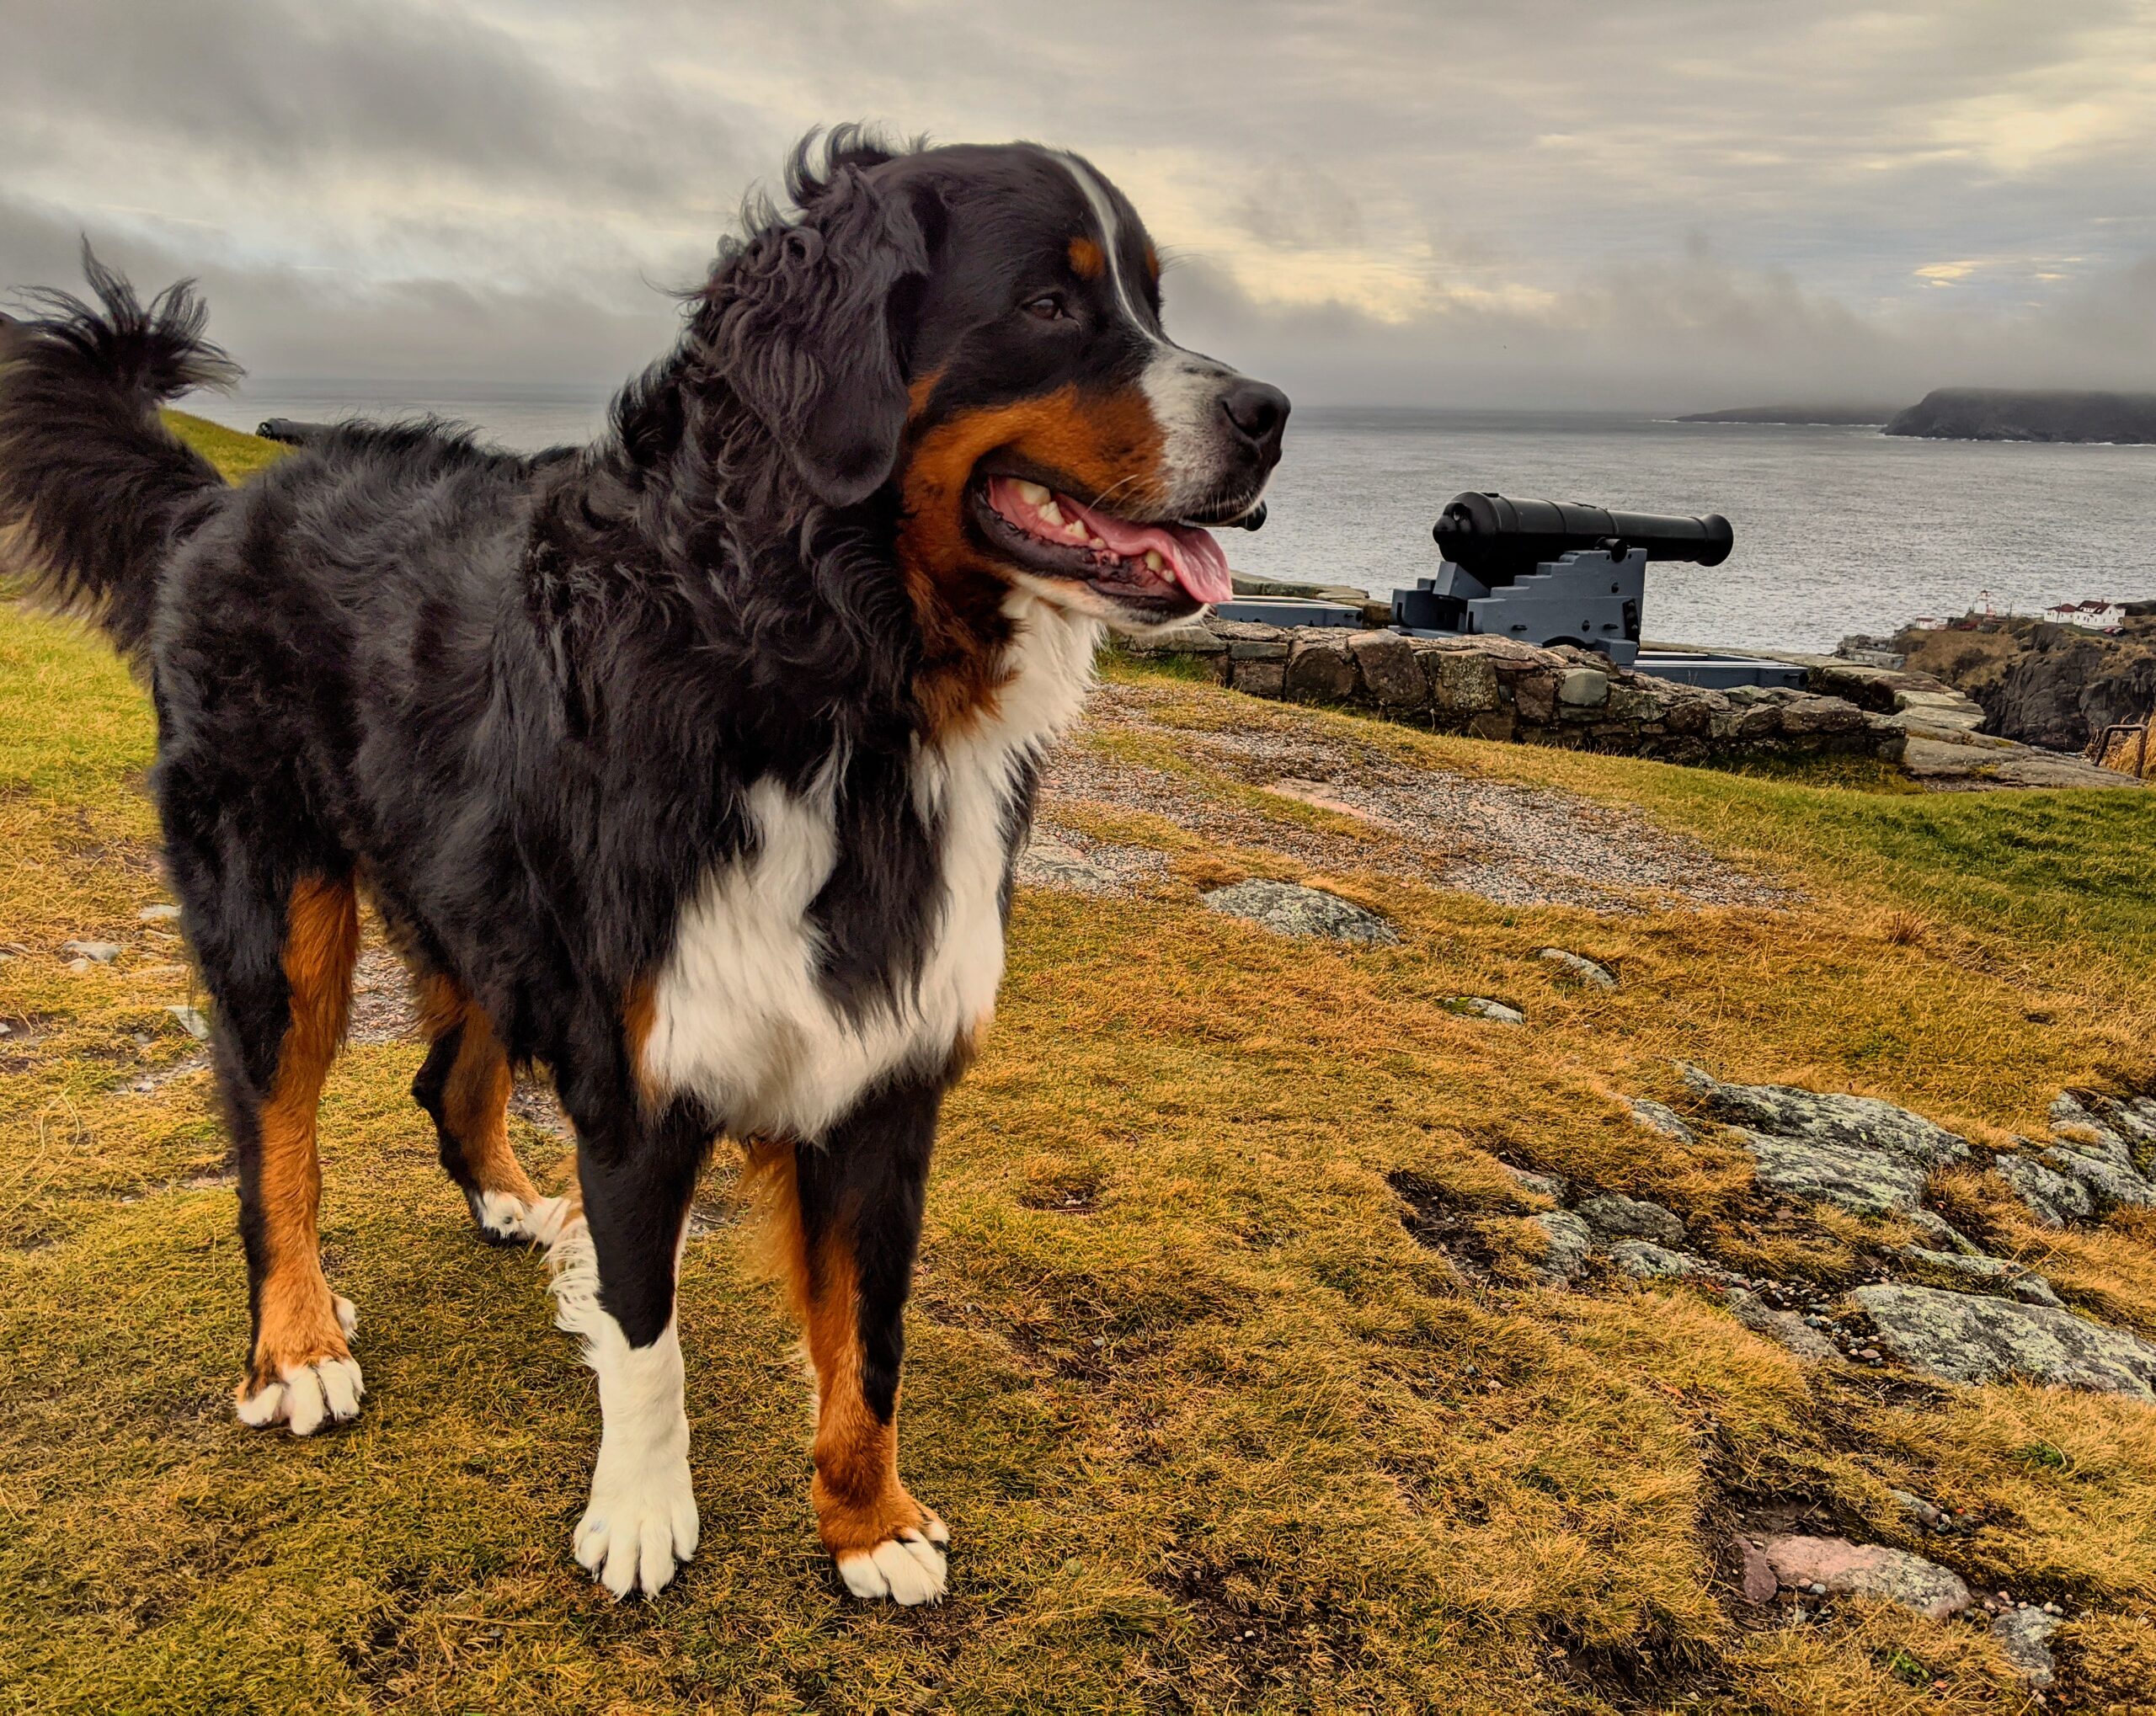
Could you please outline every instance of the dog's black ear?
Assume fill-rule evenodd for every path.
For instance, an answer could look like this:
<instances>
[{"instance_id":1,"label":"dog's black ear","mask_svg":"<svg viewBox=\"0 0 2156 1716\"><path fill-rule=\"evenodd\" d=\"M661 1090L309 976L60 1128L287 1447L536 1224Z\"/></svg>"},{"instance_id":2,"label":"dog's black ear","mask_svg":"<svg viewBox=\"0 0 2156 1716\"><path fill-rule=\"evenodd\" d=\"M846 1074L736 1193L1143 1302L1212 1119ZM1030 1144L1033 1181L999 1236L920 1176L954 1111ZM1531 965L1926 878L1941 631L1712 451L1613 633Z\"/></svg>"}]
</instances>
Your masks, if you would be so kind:
<instances>
[{"instance_id":1,"label":"dog's black ear","mask_svg":"<svg viewBox=\"0 0 2156 1716\"><path fill-rule=\"evenodd\" d=\"M909 408L905 356L930 261L931 237L916 200L901 189L881 188L850 167L832 175L797 222L768 228L750 240L728 269L712 354L745 403L779 439L813 493L827 505L851 505L883 485L895 463Z\"/></svg>"}]
</instances>

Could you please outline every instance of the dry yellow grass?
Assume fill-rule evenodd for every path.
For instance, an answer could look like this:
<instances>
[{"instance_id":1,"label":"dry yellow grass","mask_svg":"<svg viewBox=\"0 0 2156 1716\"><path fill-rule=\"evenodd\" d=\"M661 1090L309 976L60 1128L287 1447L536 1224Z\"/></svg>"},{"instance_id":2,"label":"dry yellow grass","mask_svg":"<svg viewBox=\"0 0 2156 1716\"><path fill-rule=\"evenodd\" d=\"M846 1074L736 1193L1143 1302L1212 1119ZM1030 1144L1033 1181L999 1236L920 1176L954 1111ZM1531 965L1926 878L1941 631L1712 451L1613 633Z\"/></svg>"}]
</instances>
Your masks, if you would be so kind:
<instances>
[{"instance_id":1,"label":"dry yellow grass","mask_svg":"<svg viewBox=\"0 0 2156 1716\"><path fill-rule=\"evenodd\" d=\"M2019 1388L1952 1389L1799 1363L1698 1292L1599 1278L1583 1292L1534 1287L1532 1208L1499 1159L1667 1202L1726 1261L1841 1286L1902 1228L1769 1212L1726 1142L1683 1149L1630 1122L1620 1096L1685 1100L1670 1061L1888 1096L1988 1140L2034 1129L2062 1084L2148 1074L2156 817L2124 794L1898 797L1431 738L1112 669L1149 696L1153 735L1081 740L1177 764L1177 733L1265 728L1354 737L1412 766L1485 773L1625 805L1801 892L1785 909L1508 906L1401 876L1356 821L1191 765L1183 790L1219 807L1227 835L1105 803L1059 806L1066 826L1166 853L1163 879L1132 898L1022 893L1000 1023L948 1112L910 1333L908 1479L956 1531L953 1600L920 1614L851 1605L824 1566L806 1504L806 1397L781 1308L737 1220L691 1245L682 1290L703 1548L660 1601L617 1608L568 1559L597 1424L590 1381L546 1319L536 1259L478 1246L406 1088L419 1051L402 1042L355 1046L334 1074L324 1115L329 1271L360 1305L368 1410L351 1431L303 1443L241 1431L227 1405L245 1335L244 1280L204 1073L163 1007L190 998L184 959L136 910L162 898L138 781L151 742L142 698L95 641L51 622L0 613L0 1708L72 1711L763 1709L1912 1712L2030 1708L1983 1630L1852 1603L1807 1626L1735 1602L1721 1549L1734 1521L1774 1506L1940 1558L1985 1586L2069 1607L2057 1708L2126 1705L2156 1680L2156 1412L2124 1402ZM1972 1228L2121 1323L2156 1336L2150 1223L2051 1234L1972 1174L1941 1185ZM1365 951L1285 941L1203 909L1198 887L1260 872L1308 879L1263 834L1272 828L1361 843L1324 880L1396 921L1402 945ZM1484 1280L1415 1241L1395 1175L1456 1218ZM1968 1537L1919 1537L1886 1491L1913 1488L1976 1518ZM1568 984L1533 953L1557 943L1621 967L1614 994ZM1449 1010L1462 992L1515 999L1531 1023L1508 1031ZM91 934L126 948L113 967L68 971L60 943Z\"/></svg>"}]
</instances>

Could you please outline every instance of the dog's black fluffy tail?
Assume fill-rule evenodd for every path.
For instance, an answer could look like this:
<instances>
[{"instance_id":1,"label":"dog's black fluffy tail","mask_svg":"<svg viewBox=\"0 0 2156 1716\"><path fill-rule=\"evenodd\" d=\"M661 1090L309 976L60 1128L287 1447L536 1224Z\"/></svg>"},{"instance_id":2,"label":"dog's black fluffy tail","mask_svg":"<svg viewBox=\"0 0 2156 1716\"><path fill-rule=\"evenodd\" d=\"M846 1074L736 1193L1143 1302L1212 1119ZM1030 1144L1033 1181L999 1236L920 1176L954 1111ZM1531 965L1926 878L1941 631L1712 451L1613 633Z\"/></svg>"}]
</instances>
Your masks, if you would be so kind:
<instances>
[{"instance_id":1,"label":"dog's black fluffy tail","mask_svg":"<svg viewBox=\"0 0 2156 1716\"><path fill-rule=\"evenodd\" d=\"M147 637L159 569L173 542L196 529L219 504L225 485L213 466L169 433L157 415L157 404L200 386L229 383L239 372L221 351L202 337L207 313L189 280L173 285L145 306L128 283L99 263L85 244L83 264L96 305L56 290L32 294L33 320L0 319L0 568L34 596L95 618L124 654L139 658Z\"/></svg>"}]
</instances>

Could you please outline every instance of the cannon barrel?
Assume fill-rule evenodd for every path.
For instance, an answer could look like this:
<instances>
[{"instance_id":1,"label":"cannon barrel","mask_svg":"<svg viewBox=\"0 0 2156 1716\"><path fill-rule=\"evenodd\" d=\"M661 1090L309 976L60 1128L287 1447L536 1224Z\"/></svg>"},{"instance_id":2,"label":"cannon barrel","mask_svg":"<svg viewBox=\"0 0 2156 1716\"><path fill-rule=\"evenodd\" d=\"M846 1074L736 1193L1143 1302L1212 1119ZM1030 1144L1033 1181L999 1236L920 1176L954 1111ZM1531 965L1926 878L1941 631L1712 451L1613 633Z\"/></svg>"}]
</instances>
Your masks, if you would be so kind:
<instances>
[{"instance_id":1,"label":"cannon barrel","mask_svg":"<svg viewBox=\"0 0 2156 1716\"><path fill-rule=\"evenodd\" d=\"M1694 517L1616 511L1588 505L1466 492L1449 502L1432 531L1446 559L1489 583L1500 581L1568 552L1614 546L1644 551L1648 560L1680 560L1712 567L1726 560L1733 547L1733 530L1720 514Z\"/></svg>"}]
</instances>

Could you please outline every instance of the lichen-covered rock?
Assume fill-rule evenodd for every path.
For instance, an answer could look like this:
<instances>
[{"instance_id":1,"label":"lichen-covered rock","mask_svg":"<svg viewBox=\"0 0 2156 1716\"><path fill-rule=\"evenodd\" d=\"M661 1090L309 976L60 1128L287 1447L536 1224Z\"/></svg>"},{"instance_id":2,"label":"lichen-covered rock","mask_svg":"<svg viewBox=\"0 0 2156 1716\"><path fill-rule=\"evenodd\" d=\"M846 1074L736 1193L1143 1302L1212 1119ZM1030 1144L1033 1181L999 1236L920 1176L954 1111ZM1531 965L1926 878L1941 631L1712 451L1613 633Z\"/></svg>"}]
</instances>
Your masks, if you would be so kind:
<instances>
[{"instance_id":1,"label":"lichen-covered rock","mask_svg":"<svg viewBox=\"0 0 2156 1716\"><path fill-rule=\"evenodd\" d=\"M2095 1205L2090 1191L2081 1181L2030 1157L2009 1153L1994 1157L1993 1166L2042 1223L2060 1228L2076 1218L2088 1218L2095 1213Z\"/></svg>"},{"instance_id":2,"label":"lichen-covered rock","mask_svg":"<svg viewBox=\"0 0 2156 1716\"><path fill-rule=\"evenodd\" d=\"M1672 1211L1655 1202L1614 1193L1601 1195L1584 1200L1577 1206L1576 1212L1593 1230L1608 1238L1638 1237L1671 1245L1682 1244L1685 1236L1684 1224Z\"/></svg>"},{"instance_id":3,"label":"lichen-covered rock","mask_svg":"<svg viewBox=\"0 0 2156 1716\"><path fill-rule=\"evenodd\" d=\"M2156 1404L2156 1345L2055 1308L1905 1284L1888 1283L1858 1287L1850 1297L1871 1317L1881 1343L1907 1363L1945 1380L1976 1383L2019 1376L2041 1383L2115 1393Z\"/></svg>"},{"instance_id":4,"label":"lichen-covered rock","mask_svg":"<svg viewBox=\"0 0 2156 1716\"><path fill-rule=\"evenodd\" d=\"M1905 1219L1933 1242L1934 1249L1949 1250L1963 1256L1982 1255L1981 1248L1968 1239L1942 1218L1929 1210L1918 1209L1906 1212Z\"/></svg>"},{"instance_id":5,"label":"lichen-covered rock","mask_svg":"<svg viewBox=\"0 0 2156 1716\"><path fill-rule=\"evenodd\" d=\"M1559 967L1580 982L1593 987L1614 991L1620 987L1618 978L1608 967L1587 957L1556 946L1545 946L1536 951L1535 958Z\"/></svg>"},{"instance_id":6,"label":"lichen-covered rock","mask_svg":"<svg viewBox=\"0 0 2156 1716\"><path fill-rule=\"evenodd\" d=\"M1769 1538L1762 1551L1781 1585L1822 1585L1829 1591L1885 1599L1942 1622L1969 1606L1972 1597L1964 1580L1950 1570L1908 1552L1876 1545L1858 1545L1844 1539L1793 1535Z\"/></svg>"},{"instance_id":7,"label":"lichen-covered rock","mask_svg":"<svg viewBox=\"0 0 2156 1716\"><path fill-rule=\"evenodd\" d=\"M1448 1010L1466 1016L1507 1025L1524 1025L1526 1016L1517 1009L1491 998L1462 995L1447 999L1441 1003Z\"/></svg>"},{"instance_id":8,"label":"lichen-covered rock","mask_svg":"<svg viewBox=\"0 0 2156 1716\"><path fill-rule=\"evenodd\" d=\"M1086 893L1107 893L1117 890L1119 878L1089 861L1084 854L1065 842L1037 832L1021 857L1016 869L1016 880L1021 884Z\"/></svg>"},{"instance_id":9,"label":"lichen-covered rock","mask_svg":"<svg viewBox=\"0 0 2156 1716\"><path fill-rule=\"evenodd\" d=\"M1497 710L1502 701L1500 685L1495 664L1485 656L1443 649L1430 649L1421 653L1421 664L1425 674L1432 702L1441 711L1469 714ZM1546 695L1541 713L1532 713L1524 696L1516 696L1515 706L1524 719L1545 721L1551 717ZM1527 682L1523 680L1519 691L1524 694Z\"/></svg>"},{"instance_id":10,"label":"lichen-covered rock","mask_svg":"<svg viewBox=\"0 0 2156 1716\"><path fill-rule=\"evenodd\" d=\"M1698 1273L1710 1267L1700 1259L1644 1239L1627 1239L1615 1241L1607 1248L1611 1261L1625 1273L1642 1278L1678 1277Z\"/></svg>"},{"instance_id":11,"label":"lichen-covered rock","mask_svg":"<svg viewBox=\"0 0 2156 1716\"><path fill-rule=\"evenodd\" d=\"M1927 1179L1923 1167L1908 1159L1883 1151L1780 1137L1738 1127L1733 1129L1753 1157L1757 1180L1766 1190L1805 1201L1829 1203L1861 1215L1875 1217L1919 1207Z\"/></svg>"},{"instance_id":12,"label":"lichen-covered rock","mask_svg":"<svg viewBox=\"0 0 2156 1716\"><path fill-rule=\"evenodd\" d=\"M1254 878L1203 894L1203 901L1209 909L1245 919L1284 935L1321 937L1362 944L1392 944L1400 940L1396 931L1381 917L1337 896L1313 888L1274 881Z\"/></svg>"},{"instance_id":13,"label":"lichen-covered rock","mask_svg":"<svg viewBox=\"0 0 2156 1716\"><path fill-rule=\"evenodd\" d=\"M1996 1617L1989 1630L2019 1675L2032 1687L2050 1687L2056 1677L2056 1663L2048 1642L2052 1634L2062 1623L2062 1617L2046 1613L2042 1609L2031 1607L2010 1610Z\"/></svg>"},{"instance_id":14,"label":"lichen-covered rock","mask_svg":"<svg viewBox=\"0 0 2156 1716\"><path fill-rule=\"evenodd\" d=\"M1665 1105L1646 1099L1628 1099L1628 1106L1636 1121L1642 1127L1683 1144L1690 1145L1696 1142L1696 1135L1677 1113Z\"/></svg>"},{"instance_id":15,"label":"lichen-covered rock","mask_svg":"<svg viewBox=\"0 0 2156 1716\"><path fill-rule=\"evenodd\" d=\"M1542 1230L1547 1240L1547 1250L1538 1271L1545 1281L1553 1283L1572 1281L1583 1271L1593 1248L1593 1235L1583 1222L1569 1212L1560 1209L1540 1213L1528 1218Z\"/></svg>"},{"instance_id":16,"label":"lichen-covered rock","mask_svg":"<svg viewBox=\"0 0 2156 1716\"><path fill-rule=\"evenodd\" d=\"M1913 1245L1903 1248L1901 1255L1909 1261L1941 1272L1992 1285L2029 1303L2063 1309L2063 1303L2042 1276L2031 1273L2008 1260L1985 1255L1944 1252Z\"/></svg>"},{"instance_id":17,"label":"lichen-covered rock","mask_svg":"<svg viewBox=\"0 0 2156 1716\"><path fill-rule=\"evenodd\" d=\"M1771 1307L1744 1287L1729 1287L1726 1296L1732 1314L1746 1328L1778 1341L1801 1358L1817 1361L1838 1359L1841 1355L1833 1341L1809 1324L1796 1312Z\"/></svg>"},{"instance_id":18,"label":"lichen-covered rock","mask_svg":"<svg viewBox=\"0 0 2156 1716\"><path fill-rule=\"evenodd\" d=\"M1885 1151L1929 1166L1941 1165L1967 1158L1970 1148L1965 1139L1910 1111L1875 1098L1809 1091L1794 1086L1726 1084L1695 1066L1685 1065L1681 1069L1687 1082L1719 1116L1783 1137L1869 1151Z\"/></svg>"},{"instance_id":19,"label":"lichen-covered rock","mask_svg":"<svg viewBox=\"0 0 2156 1716\"><path fill-rule=\"evenodd\" d=\"M2122 1165L2106 1155L2083 1147L2079 1141L2064 1138L2058 1146L2045 1151L2044 1160L2056 1170L2073 1178L2100 1200L2143 1207L2156 1207L2156 1187L2129 1166Z\"/></svg>"}]
</instances>

